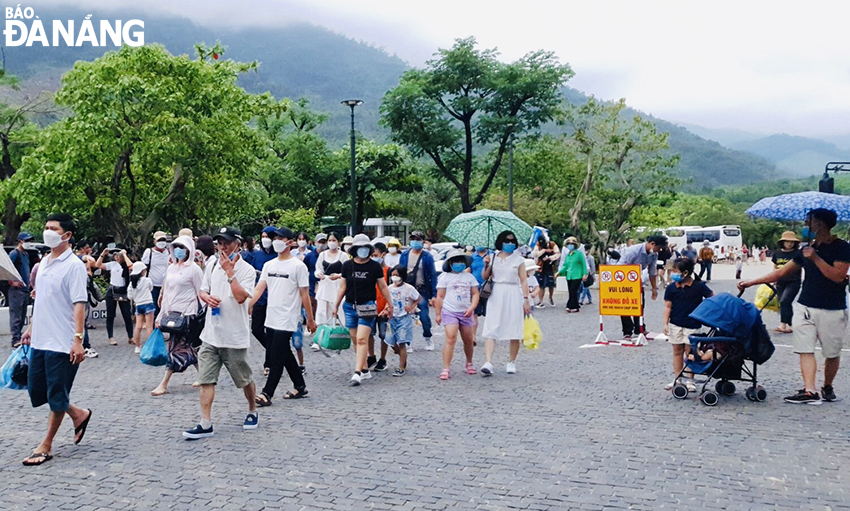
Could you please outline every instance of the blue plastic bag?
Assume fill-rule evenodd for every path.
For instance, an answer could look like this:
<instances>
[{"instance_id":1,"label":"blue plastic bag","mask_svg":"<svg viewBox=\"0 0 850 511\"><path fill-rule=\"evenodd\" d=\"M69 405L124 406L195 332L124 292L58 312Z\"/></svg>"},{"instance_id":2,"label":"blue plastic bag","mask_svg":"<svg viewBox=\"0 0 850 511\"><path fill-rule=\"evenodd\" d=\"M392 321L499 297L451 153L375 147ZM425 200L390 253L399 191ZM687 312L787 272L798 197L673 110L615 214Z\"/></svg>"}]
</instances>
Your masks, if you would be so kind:
<instances>
[{"instance_id":1,"label":"blue plastic bag","mask_svg":"<svg viewBox=\"0 0 850 511\"><path fill-rule=\"evenodd\" d=\"M16 383L12 380L12 376L15 366L21 359L25 358L29 359L31 351L31 347L28 345L22 345L13 351L7 360L0 369L0 388L4 388L16 390L25 390L28 386Z\"/></svg>"},{"instance_id":2,"label":"blue plastic bag","mask_svg":"<svg viewBox=\"0 0 850 511\"><path fill-rule=\"evenodd\" d=\"M168 360L168 353L162 332L158 329L155 329L148 338L143 347L140 354L140 359L143 364L154 366L162 366L166 364Z\"/></svg>"}]
</instances>

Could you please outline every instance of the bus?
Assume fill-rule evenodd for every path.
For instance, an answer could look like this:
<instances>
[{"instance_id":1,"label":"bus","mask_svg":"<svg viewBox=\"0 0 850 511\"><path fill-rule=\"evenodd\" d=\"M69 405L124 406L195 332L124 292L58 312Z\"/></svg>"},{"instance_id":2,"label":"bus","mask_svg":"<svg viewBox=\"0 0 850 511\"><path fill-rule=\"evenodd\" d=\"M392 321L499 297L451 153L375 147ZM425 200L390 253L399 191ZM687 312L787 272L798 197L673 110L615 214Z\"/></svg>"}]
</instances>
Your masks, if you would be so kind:
<instances>
[{"instance_id":1,"label":"bus","mask_svg":"<svg viewBox=\"0 0 850 511\"><path fill-rule=\"evenodd\" d=\"M719 226L691 228L685 230L688 243L692 243L697 250L702 246L706 240L710 242L710 247L714 250L717 260L723 260L727 258L730 247L737 251L741 249L743 244L741 230L739 226L735 225L723 225Z\"/></svg>"},{"instance_id":2,"label":"bus","mask_svg":"<svg viewBox=\"0 0 850 511\"><path fill-rule=\"evenodd\" d=\"M686 231L691 230L697 230L703 228L700 226L680 226L676 227L670 227L660 230L667 236L669 245L674 246L675 245L677 249L681 251L687 243Z\"/></svg>"}]
</instances>

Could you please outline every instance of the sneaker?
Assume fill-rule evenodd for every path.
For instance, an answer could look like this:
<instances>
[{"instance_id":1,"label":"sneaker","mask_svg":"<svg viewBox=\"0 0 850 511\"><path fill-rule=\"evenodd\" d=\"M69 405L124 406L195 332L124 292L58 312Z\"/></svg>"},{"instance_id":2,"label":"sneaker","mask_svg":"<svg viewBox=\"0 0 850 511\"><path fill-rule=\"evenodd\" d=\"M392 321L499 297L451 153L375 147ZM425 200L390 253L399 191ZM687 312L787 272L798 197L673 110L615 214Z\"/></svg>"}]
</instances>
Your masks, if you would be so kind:
<instances>
[{"instance_id":1,"label":"sneaker","mask_svg":"<svg viewBox=\"0 0 850 511\"><path fill-rule=\"evenodd\" d=\"M544 303L542 303L542 302L535 306L535 308L540 309L546 308L545 307Z\"/></svg>"},{"instance_id":2,"label":"sneaker","mask_svg":"<svg viewBox=\"0 0 850 511\"><path fill-rule=\"evenodd\" d=\"M477 372L472 363L467 363L465 367L465 370L468 375L475 375Z\"/></svg>"},{"instance_id":3,"label":"sneaker","mask_svg":"<svg viewBox=\"0 0 850 511\"><path fill-rule=\"evenodd\" d=\"M623 340L626 341L630 341L632 339L632 335L628 334L626 334L623 336Z\"/></svg>"},{"instance_id":4,"label":"sneaker","mask_svg":"<svg viewBox=\"0 0 850 511\"><path fill-rule=\"evenodd\" d=\"M435 347L433 342L431 338L429 337L430 338L425 338L425 345L424 350L427 351L433 351Z\"/></svg>"},{"instance_id":5,"label":"sneaker","mask_svg":"<svg viewBox=\"0 0 850 511\"><path fill-rule=\"evenodd\" d=\"M190 440L194 440L213 436L213 429L212 425L207 429L205 429L199 424L193 428L183 432L183 437Z\"/></svg>"},{"instance_id":6,"label":"sneaker","mask_svg":"<svg viewBox=\"0 0 850 511\"><path fill-rule=\"evenodd\" d=\"M353 387L360 386L362 379L361 375L356 373L354 373L351 378L350 383L349 385Z\"/></svg>"},{"instance_id":7,"label":"sneaker","mask_svg":"<svg viewBox=\"0 0 850 511\"><path fill-rule=\"evenodd\" d=\"M89 348L85 349L85 357L88 358L96 358L99 356L97 352L92 348Z\"/></svg>"},{"instance_id":8,"label":"sneaker","mask_svg":"<svg viewBox=\"0 0 850 511\"><path fill-rule=\"evenodd\" d=\"M823 401L829 402L833 402L837 400L837 397L832 386L830 385L826 385L822 387L821 392Z\"/></svg>"},{"instance_id":9,"label":"sneaker","mask_svg":"<svg viewBox=\"0 0 850 511\"><path fill-rule=\"evenodd\" d=\"M516 374L516 366L515 362L508 362L506 365L506 373L509 374Z\"/></svg>"},{"instance_id":10,"label":"sneaker","mask_svg":"<svg viewBox=\"0 0 850 511\"><path fill-rule=\"evenodd\" d=\"M394 372L392 376L395 377L401 377L405 375L405 369L397 368Z\"/></svg>"},{"instance_id":11,"label":"sneaker","mask_svg":"<svg viewBox=\"0 0 850 511\"><path fill-rule=\"evenodd\" d=\"M320 348L319 344L314 342L311 346L311 350L315 352L320 350Z\"/></svg>"},{"instance_id":12,"label":"sneaker","mask_svg":"<svg viewBox=\"0 0 850 511\"><path fill-rule=\"evenodd\" d=\"M802 390L797 393L797 394L783 398L785 402L795 404L805 404L820 405L822 402L820 397L818 393L816 392L813 393Z\"/></svg>"},{"instance_id":13,"label":"sneaker","mask_svg":"<svg viewBox=\"0 0 850 511\"><path fill-rule=\"evenodd\" d=\"M370 371L366 370L367 371L361 371L361 380L371 379L372 377L372 375Z\"/></svg>"},{"instance_id":14,"label":"sneaker","mask_svg":"<svg viewBox=\"0 0 850 511\"><path fill-rule=\"evenodd\" d=\"M551 297L549 301L551 307L555 307L555 303L553 299Z\"/></svg>"},{"instance_id":15,"label":"sneaker","mask_svg":"<svg viewBox=\"0 0 850 511\"><path fill-rule=\"evenodd\" d=\"M243 424L243 430L252 430L258 428L258 421L259 421L257 412L249 412L246 417Z\"/></svg>"},{"instance_id":16,"label":"sneaker","mask_svg":"<svg viewBox=\"0 0 850 511\"><path fill-rule=\"evenodd\" d=\"M377 363L373 369L373 370L377 372L381 372L385 371L387 367L387 363L385 359L379 359Z\"/></svg>"},{"instance_id":17,"label":"sneaker","mask_svg":"<svg viewBox=\"0 0 850 511\"><path fill-rule=\"evenodd\" d=\"M367 366L370 370L371 369L376 365L377 361L377 360L376 356L372 355L367 357Z\"/></svg>"},{"instance_id":18,"label":"sneaker","mask_svg":"<svg viewBox=\"0 0 850 511\"><path fill-rule=\"evenodd\" d=\"M113 338L109 338L109 344L113 346L117 346L118 345L117 341Z\"/></svg>"},{"instance_id":19,"label":"sneaker","mask_svg":"<svg viewBox=\"0 0 850 511\"><path fill-rule=\"evenodd\" d=\"M140 354L141 350L142 349L138 346L135 346L134 351L135 354Z\"/></svg>"},{"instance_id":20,"label":"sneaker","mask_svg":"<svg viewBox=\"0 0 850 511\"><path fill-rule=\"evenodd\" d=\"M481 366L480 371L481 372L483 377L487 377L492 376L493 372L493 365L489 362L487 362Z\"/></svg>"}]
</instances>

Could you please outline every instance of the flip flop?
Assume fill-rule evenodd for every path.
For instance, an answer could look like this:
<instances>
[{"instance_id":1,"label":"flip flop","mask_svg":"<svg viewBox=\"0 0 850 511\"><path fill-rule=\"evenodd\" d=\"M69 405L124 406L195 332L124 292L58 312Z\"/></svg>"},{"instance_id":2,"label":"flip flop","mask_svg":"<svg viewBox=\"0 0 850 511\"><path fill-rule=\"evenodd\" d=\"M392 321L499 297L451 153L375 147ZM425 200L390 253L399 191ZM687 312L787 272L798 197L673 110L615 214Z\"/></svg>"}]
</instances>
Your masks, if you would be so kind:
<instances>
[{"instance_id":1,"label":"flip flop","mask_svg":"<svg viewBox=\"0 0 850 511\"><path fill-rule=\"evenodd\" d=\"M75 431L75 437L74 444L77 445L82 441L86 431L88 425L93 413L91 409L88 409L89 414L86 418L79 426L75 428L74 433ZM79 434L79 437L76 436Z\"/></svg>"},{"instance_id":2,"label":"flip flop","mask_svg":"<svg viewBox=\"0 0 850 511\"><path fill-rule=\"evenodd\" d=\"M282 398L287 399L298 399L305 398L308 393L309 392L305 389L301 390L299 390L297 394L293 394L291 391L287 391Z\"/></svg>"},{"instance_id":3,"label":"flip flop","mask_svg":"<svg viewBox=\"0 0 850 511\"><path fill-rule=\"evenodd\" d=\"M33 452L29 457L22 461L23 466L37 466L42 464L53 459L52 455L48 453L37 453ZM34 461L27 461L32 460Z\"/></svg>"}]
</instances>

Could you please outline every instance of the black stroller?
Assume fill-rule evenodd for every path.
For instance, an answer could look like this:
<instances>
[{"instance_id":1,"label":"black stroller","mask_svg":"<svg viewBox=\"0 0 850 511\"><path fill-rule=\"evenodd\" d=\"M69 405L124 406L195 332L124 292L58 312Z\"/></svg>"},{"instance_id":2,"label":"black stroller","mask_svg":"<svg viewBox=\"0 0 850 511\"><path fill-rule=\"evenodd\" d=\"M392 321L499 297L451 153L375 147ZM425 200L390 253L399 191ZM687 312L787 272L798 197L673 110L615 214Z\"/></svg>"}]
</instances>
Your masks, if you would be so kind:
<instances>
[{"instance_id":1,"label":"black stroller","mask_svg":"<svg viewBox=\"0 0 850 511\"><path fill-rule=\"evenodd\" d=\"M751 401L766 401L767 391L759 385L757 379L757 367L769 360L775 349L761 318L761 311L753 304L727 293L723 293L704 300L690 316L709 328L709 333L689 336L693 360L686 361L685 367L676 378L677 383L685 373L693 373L695 385L700 385L699 400L707 406L717 405L720 395L731 396L736 392L735 380L748 384L744 394ZM678 382L672 389L673 397L680 399L687 399L689 392L687 386ZM712 380L716 382L713 390L709 386ZM697 375L706 377L698 379Z\"/></svg>"}]
</instances>

